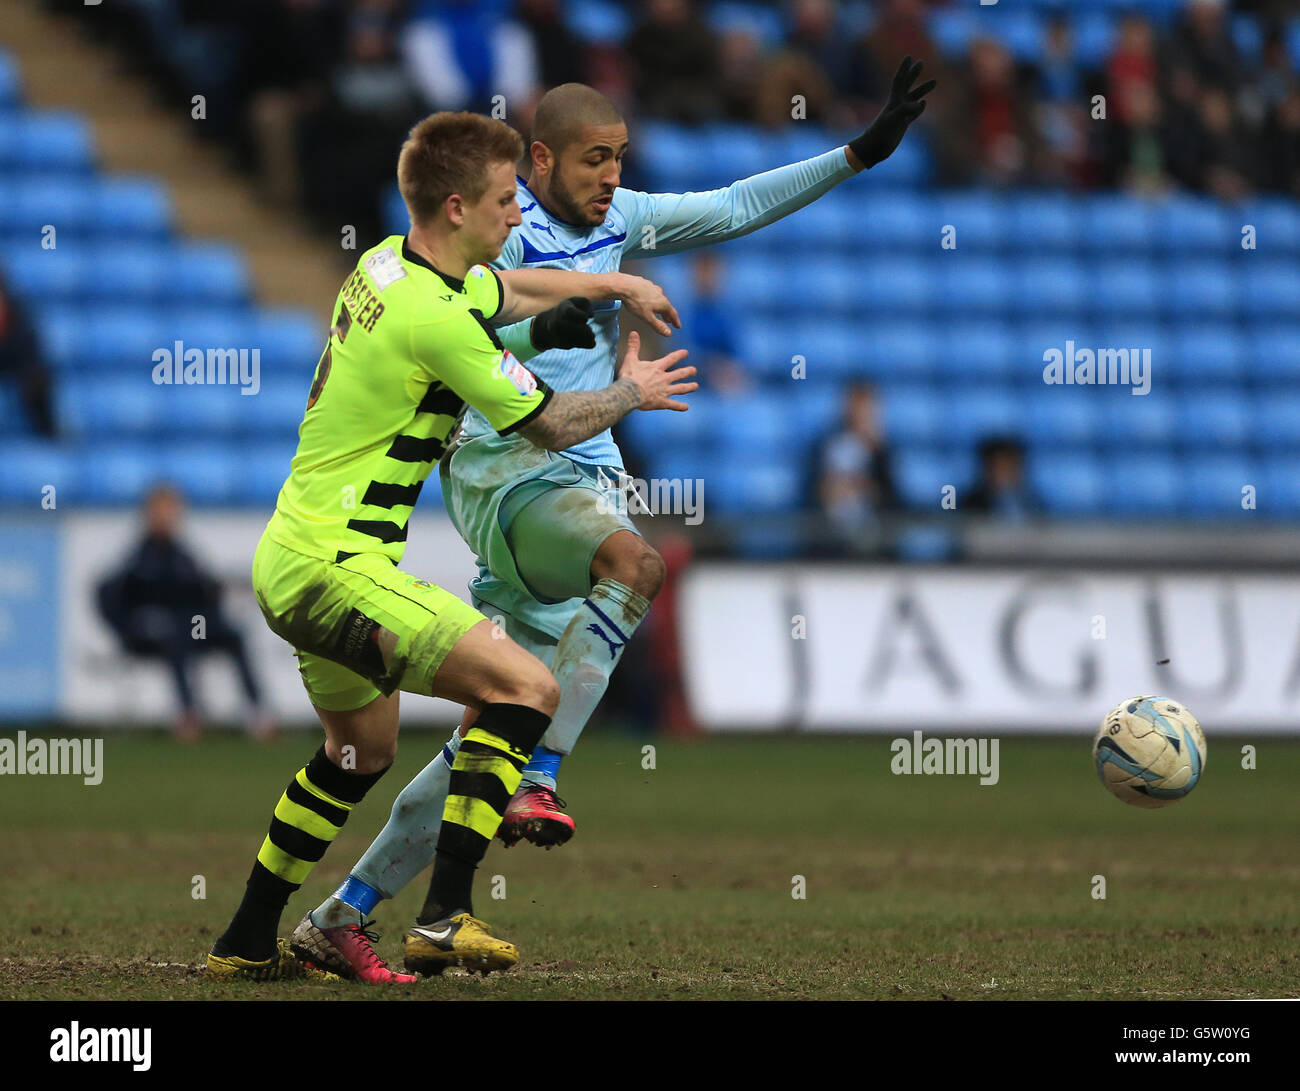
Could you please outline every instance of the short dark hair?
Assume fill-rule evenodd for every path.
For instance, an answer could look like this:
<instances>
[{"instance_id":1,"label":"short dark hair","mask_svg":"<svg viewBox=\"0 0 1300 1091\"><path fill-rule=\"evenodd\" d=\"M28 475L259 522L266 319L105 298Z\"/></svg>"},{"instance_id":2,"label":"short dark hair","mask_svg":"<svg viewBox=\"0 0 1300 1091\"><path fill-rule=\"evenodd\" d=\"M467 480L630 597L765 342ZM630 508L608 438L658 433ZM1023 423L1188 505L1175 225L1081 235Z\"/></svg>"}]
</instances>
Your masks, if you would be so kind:
<instances>
[{"instance_id":1,"label":"short dark hair","mask_svg":"<svg viewBox=\"0 0 1300 1091\"><path fill-rule=\"evenodd\" d=\"M523 153L522 137L503 122L474 112L439 112L425 118L413 127L399 154L397 172L399 189L414 225L422 225L431 221L451 194L458 194L471 204L481 199L488 186L488 167L499 162L518 163Z\"/></svg>"},{"instance_id":2,"label":"short dark hair","mask_svg":"<svg viewBox=\"0 0 1300 1091\"><path fill-rule=\"evenodd\" d=\"M551 89L539 101L534 114L533 140L543 143L556 155L579 138L584 126L623 124L624 119L609 99L596 89L582 83L566 83Z\"/></svg>"}]
</instances>

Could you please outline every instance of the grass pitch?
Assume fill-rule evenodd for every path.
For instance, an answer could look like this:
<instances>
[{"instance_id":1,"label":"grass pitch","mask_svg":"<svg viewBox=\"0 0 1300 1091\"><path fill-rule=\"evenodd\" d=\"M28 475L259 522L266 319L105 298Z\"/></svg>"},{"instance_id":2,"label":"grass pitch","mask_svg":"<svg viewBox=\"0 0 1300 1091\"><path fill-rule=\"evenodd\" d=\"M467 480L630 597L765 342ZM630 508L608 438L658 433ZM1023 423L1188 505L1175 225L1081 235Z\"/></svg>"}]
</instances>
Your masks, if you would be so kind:
<instances>
[{"instance_id":1,"label":"grass pitch","mask_svg":"<svg viewBox=\"0 0 1300 1091\"><path fill-rule=\"evenodd\" d=\"M653 771L642 768L642 739L593 732L564 766L562 790L579 825L576 839L559 850L493 845L479 875L476 912L523 949L515 972L483 978L450 973L406 990L298 983L215 985L204 980L202 957L233 911L278 793L319 743L317 734L296 734L267 747L218 736L188 748L156 735L108 735L99 787L65 776L0 777L0 999L851 999L1150 999L1300 996L1297 905L1300 881L1300 742L1211 738L1206 777L1186 801L1152 813L1123 806L1103 791L1091 769L1088 740L1001 738L1001 781L983 788L974 777L891 775L889 738L728 738L657 744ZM383 822L396 792L441 745L441 735L405 735L396 766L362 806L284 915L283 934L340 880ZM381 954L400 962L400 936L421 902L428 873L378 912ZM1241 769L1240 745L1258 744L1258 769ZM489 896L496 875L505 876L505 899ZM1106 899L1092 897L1098 875L1105 877ZM791 897L800 875L807 897ZM202 875L207 897L191 896Z\"/></svg>"}]
</instances>

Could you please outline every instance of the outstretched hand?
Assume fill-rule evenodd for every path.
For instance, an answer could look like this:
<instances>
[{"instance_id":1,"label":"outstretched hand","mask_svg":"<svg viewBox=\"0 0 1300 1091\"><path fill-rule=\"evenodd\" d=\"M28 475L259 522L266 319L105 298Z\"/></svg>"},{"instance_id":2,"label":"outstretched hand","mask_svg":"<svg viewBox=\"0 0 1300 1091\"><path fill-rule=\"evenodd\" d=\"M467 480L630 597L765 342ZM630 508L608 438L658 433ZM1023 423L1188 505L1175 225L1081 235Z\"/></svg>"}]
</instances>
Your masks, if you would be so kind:
<instances>
[{"instance_id":1,"label":"outstretched hand","mask_svg":"<svg viewBox=\"0 0 1300 1091\"><path fill-rule=\"evenodd\" d=\"M937 81L931 80L917 87L912 87L924 67L922 61L914 61L910 55L904 58L893 80L888 102L877 117L863 134L849 143L848 147L865 168L869 168L889 157L901 142L909 125L924 112L926 105L925 97L937 86Z\"/></svg>"}]
</instances>

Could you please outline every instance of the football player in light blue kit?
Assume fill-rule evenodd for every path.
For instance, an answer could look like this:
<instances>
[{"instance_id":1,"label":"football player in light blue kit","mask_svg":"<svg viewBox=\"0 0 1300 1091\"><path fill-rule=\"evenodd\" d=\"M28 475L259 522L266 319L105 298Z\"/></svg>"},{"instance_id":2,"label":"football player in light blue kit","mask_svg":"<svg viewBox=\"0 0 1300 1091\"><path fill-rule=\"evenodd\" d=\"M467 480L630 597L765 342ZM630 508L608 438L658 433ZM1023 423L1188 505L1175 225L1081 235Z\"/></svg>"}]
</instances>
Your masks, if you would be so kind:
<instances>
[{"instance_id":1,"label":"football player in light blue kit","mask_svg":"<svg viewBox=\"0 0 1300 1091\"><path fill-rule=\"evenodd\" d=\"M608 430L558 455L535 446L520 436L500 436L472 409L463 422L462 436L441 464L443 499L457 529L478 556L479 574L470 584L474 604L550 667L561 687L561 702L508 807L498 835L510 845L522 838L546 846L567 842L575 827L555 793L559 763L572 749L607 686L610 675L664 579L664 563L629 522L625 508L606 486L619 481L623 460ZM847 179L892 154L935 82L913 87L922 65L906 58L894 79L888 104L864 134L846 146L705 193L649 194L618 188L628 129L606 97L583 84L564 84L545 95L536 110L529 177L518 182L522 224L513 231L495 265L502 269L551 267L615 276L623 259L666 255L743 236L796 211ZM432 860L456 751L473 715L469 710L444 750L398 796L387 825L336 893L311 914L318 926L356 922L384 898L391 898ZM565 332L527 322L498 331L506 347L555 391L594 391L608 386L615 372L619 305L576 300L543 323L570 322ZM646 282L647 300L627 299L640 313L657 312L656 328L665 335L678 316ZM546 349L553 344L582 344L587 330L574 337L573 325L591 315L590 348Z\"/></svg>"}]
</instances>

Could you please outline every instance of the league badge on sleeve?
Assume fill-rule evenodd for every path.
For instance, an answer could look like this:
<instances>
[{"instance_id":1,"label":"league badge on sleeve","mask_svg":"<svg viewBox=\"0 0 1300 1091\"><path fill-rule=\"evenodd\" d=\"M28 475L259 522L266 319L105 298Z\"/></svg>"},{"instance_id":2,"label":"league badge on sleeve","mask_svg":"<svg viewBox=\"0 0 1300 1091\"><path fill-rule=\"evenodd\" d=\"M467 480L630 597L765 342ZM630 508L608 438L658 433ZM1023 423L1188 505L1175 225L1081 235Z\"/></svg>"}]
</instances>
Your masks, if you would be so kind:
<instances>
[{"instance_id":1,"label":"league badge on sleeve","mask_svg":"<svg viewBox=\"0 0 1300 1091\"><path fill-rule=\"evenodd\" d=\"M507 350L503 352L499 368L500 372L511 382L521 395L527 396L535 392L537 388L537 380L533 374Z\"/></svg>"}]
</instances>

